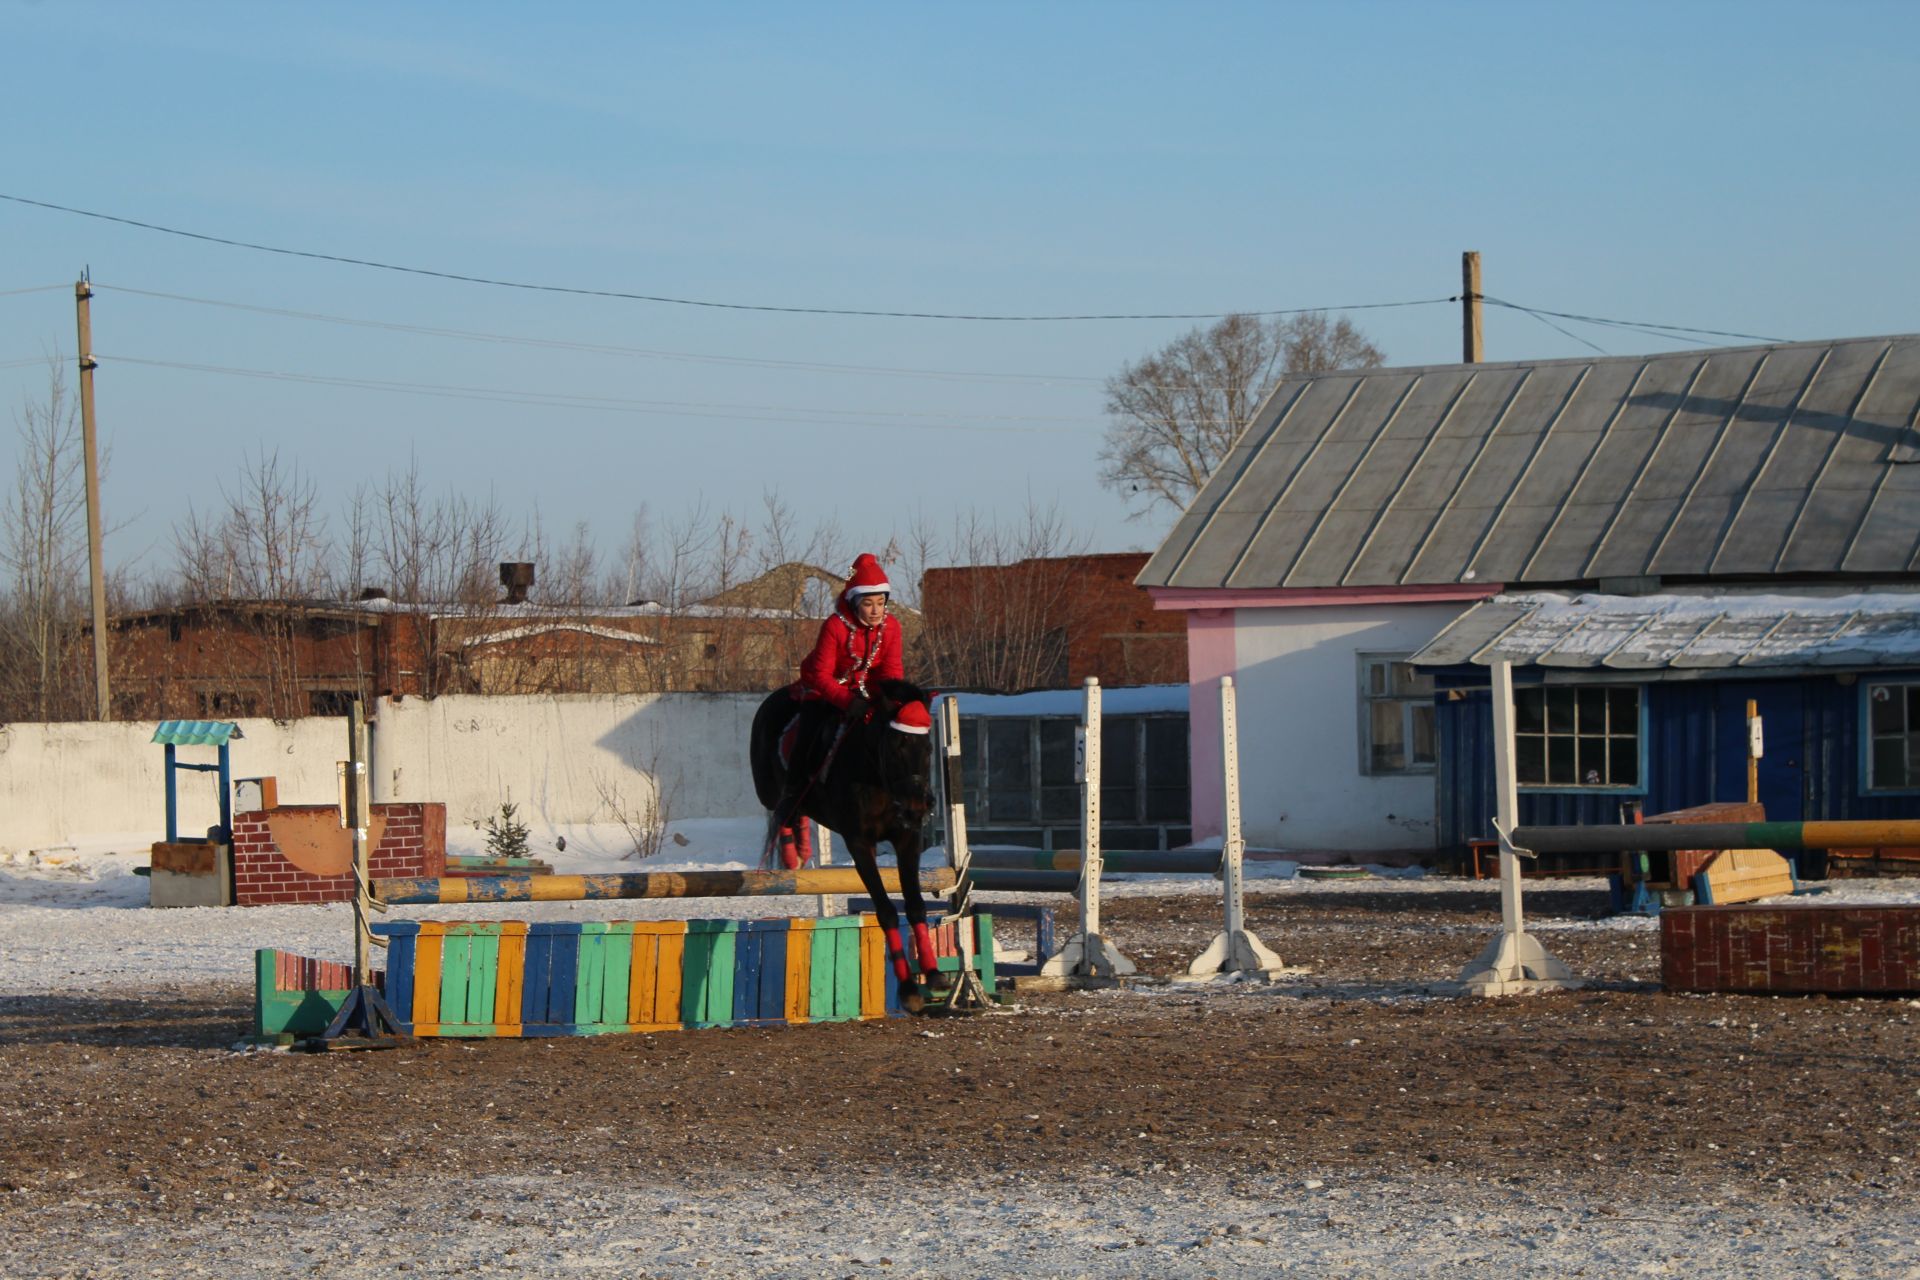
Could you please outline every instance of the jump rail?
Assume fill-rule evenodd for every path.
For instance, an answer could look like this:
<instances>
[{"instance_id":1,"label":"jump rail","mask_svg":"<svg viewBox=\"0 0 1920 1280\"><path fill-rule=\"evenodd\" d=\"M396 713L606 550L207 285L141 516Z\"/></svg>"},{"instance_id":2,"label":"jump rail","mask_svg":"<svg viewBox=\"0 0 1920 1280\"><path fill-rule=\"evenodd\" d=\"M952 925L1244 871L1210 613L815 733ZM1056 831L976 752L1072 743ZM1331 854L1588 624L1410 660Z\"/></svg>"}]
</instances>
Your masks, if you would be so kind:
<instances>
[{"instance_id":1,"label":"jump rail","mask_svg":"<svg viewBox=\"0 0 1920 1280\"><path fill-rule=\"evenodd\" d=\"M1879 845L1907 847L1920 844L1920 819L1786 822L1682 824L1617 824L1586 826L1523 826L1513 830L1512 845L1519 850L1560 853L1665 852L1678 850L1747 848L1798 849Z\"/></svg>"},{"instance_id":2,"label":"jump rail","mask_svg":"<svg viewBox=\"0 0 1920 1280\"><path fill-rule=\"evenodd\" d=\"M662 899L792 895L859 894L866 890L854 868L804 868L795 870L622 873L583 875L392 878L372 881L372 899L387 905L449 904L518 901L569 901L595 899ZM922 870L919 882L924 893L945 894L955 885L954 873L945 867ZM882 867L881 876L888 893L900 892L898 870Z\"/></svg>"}]
</instances>

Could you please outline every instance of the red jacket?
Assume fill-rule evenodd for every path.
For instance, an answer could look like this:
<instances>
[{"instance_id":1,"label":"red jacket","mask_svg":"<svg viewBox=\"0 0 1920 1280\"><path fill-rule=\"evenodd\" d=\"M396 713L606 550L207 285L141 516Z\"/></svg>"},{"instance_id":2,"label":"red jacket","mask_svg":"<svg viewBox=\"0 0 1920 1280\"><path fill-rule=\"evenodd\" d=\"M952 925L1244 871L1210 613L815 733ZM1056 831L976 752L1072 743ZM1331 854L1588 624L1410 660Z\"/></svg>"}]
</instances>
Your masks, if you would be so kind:
<instances>
[{"instance_id":1,"label":"red jacket","mask_svg":"<svg viewBox=\"0 0 1920 1280\"><path fill-rule=\"evenodd\" d=\"M814 650L801 662L800 679L793 688L795 697L824 699L837 709L844 709L856 692L865 695L870 681L904 678L902 633L897 619L889 614L878 627L863 627L842 608L823 622Z\"/></svg>"}]
</instances>

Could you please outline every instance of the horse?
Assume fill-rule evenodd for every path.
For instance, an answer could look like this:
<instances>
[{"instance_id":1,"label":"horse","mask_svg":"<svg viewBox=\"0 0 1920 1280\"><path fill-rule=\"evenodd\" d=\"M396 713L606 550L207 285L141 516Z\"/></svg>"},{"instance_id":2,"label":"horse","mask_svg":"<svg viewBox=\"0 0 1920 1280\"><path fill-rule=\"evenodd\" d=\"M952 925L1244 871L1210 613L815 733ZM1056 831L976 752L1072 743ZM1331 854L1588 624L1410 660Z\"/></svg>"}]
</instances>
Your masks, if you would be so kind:
<instances>
[{"instance_id":1,"label":"horse","mask_svg":"<svg viewBox=\"0 0 1920 1280\"><path fill-rule=\"evenodd\" d=\"M844 724L823 768L808 747L826 736L825 722L837 713L824 702L796 702L785 688L768 695L755 715L750 737L750 760L758 799L769 810L768 847L772 851L783 827L799 827L808 819L842 835L877 915L906 1009L920 1013L925 997L912 980L897 911L883 885L876 859L879 843L890 843L896 856L902 900L923 975L939 974L919 879L924 826L932 805L928 727L931 694L908 681L880 680L869 686L870 712L863 720ZM796 712L802 717L794 756L817 776L791 776L781 759L780 740ZM790 867L801 860L789 855Z\"/></svg>"}]
</instances>

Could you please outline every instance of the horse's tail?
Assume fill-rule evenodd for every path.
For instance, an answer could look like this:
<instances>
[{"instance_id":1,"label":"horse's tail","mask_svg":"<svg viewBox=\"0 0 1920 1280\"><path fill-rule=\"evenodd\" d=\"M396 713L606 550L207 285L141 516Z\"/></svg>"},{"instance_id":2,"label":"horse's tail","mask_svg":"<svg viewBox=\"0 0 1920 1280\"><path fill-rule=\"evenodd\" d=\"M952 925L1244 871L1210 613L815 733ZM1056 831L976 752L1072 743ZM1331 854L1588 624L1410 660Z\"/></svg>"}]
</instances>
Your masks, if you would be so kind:
<instances>
[{"instance_id":1,"label":"horse's tail","mask_svg":"<svg viewBox=\"0 0 1920 1280\"><path fill-rule=\"evenodd\" d=\"M782 779L778 759L779 751L778 738L793 714L793 699L786 689L779 689L768 695L757 710L751 726L749 758L756 795L763 807L771 811L777 807L782 788Z\"/></svg>"}]
</instances>

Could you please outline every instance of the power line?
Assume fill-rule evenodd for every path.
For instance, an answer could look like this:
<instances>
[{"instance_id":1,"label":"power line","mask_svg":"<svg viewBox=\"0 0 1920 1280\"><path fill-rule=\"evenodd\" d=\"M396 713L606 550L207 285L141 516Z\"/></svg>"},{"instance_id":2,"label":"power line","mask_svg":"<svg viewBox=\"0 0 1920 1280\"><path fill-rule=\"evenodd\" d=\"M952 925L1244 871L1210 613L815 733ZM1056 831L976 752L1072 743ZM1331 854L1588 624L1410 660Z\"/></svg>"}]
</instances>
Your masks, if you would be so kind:
<instances>
[{"instance_id":1,"label":"power line","mask_svg":"<svg viewBox=\"0 0 1920 1280\"><path fill-rule=\"evenodd\" d=\"M939 380L1028 383L1101 383L1106 379L1080 375L1004 373L874 366L695 353L493 333L333 315L95 283L95 290L302 320L462 340L664 360L793 370L908 377Z\"/></svg>"},{"instance_id":2,"label":"power line","mask_svg":"<svg viewBox=\"0 0 1920 1280\"><path fill-rule=\"evenodd\" d=\"M714 309L770 313L985 322L1034 322L1148 320L1218 320L1230 315L1277 316L1323 311L1349 311L1442 304L1450 299L1440 298L1322 307L1201 313L982 314L737 303L517 281L402 265L307 250L300 250L216 236L0 192L0 200L133 227L214 244L260 252L501 288Z\"/></svg>"},{"instance_id":3,"label":"power line","mask_svg":"<svg viewBox=\"0 0 1920 1280\"><path fill-rule=\"evenodd\" d=\"M0 297L4 297L68 289L73 287L69 284L55 284L20 288L5 290L0 290Z\"/></svg>"},{"instance_id":4,"label":"power line","mask_svg":"<svg viewBox=\"0 0 1920 1280\"><path fill-rule=\"evenodd\" d=\"M1651 322L1629 321L1529 307L1491 297L1483 297L1484 301L1490 305L1530 312L1536 315L1647 332L1661 330L1676 333L1732 338L1767 343L1780 343L1788 340L1775 337L1694 327L1660 324Z\"/></svg>"},{"instance_id":5,"label":"power line","mask_svg":"<svg viewBox=\"0 0 1920 1280\"><path fill-rule=\"evenodd\" d=\"M986 416L984 421L900 421L904 418L926 419L968 417L974 415L852 410L818 410L804 407L660 401L400 381L256 369L153 359L125 355L99 354L103 362L412 395L553 408L587 409L596 411L826 426L853 426L932 431L1034 434L1079 434L1072 427L993 425L1020 422L1096 424L1086 419Z\"/></svg>"}]
</instances>

